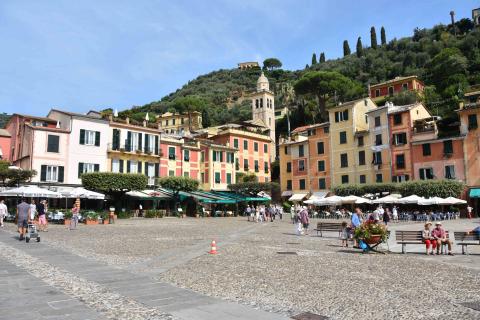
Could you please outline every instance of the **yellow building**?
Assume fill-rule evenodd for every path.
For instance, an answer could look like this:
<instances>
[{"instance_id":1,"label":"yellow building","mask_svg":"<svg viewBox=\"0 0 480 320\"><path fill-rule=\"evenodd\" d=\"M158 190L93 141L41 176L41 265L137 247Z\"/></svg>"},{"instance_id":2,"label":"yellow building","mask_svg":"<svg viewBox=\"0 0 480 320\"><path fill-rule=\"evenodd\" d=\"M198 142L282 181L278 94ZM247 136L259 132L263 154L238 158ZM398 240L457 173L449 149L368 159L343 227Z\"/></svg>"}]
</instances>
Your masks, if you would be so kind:
<instances>
[{"instance_id":1,"label":"yellow building","mask_svg":"<svg viewBox=\"0 0 480 320\"><path fill-rule=\"evenodd\" d=\"M373 109L367 112L369 129L369 140L371 144L370 150L366 151L364 155L361 155L359 150L359 157L365 157L366 166L370 168L371 172L371 182L381 183L384 182L391 182L391 166L392 164L390 150L390 139L388 117L388 112L389 104Z\"/></svg>"},{"instance_id":2,"label":"yellow building","mask_svg":"<svg viewBox=\"0 0 480 320\"><path fill-rule=\"evenodd\" d=\"M371 146L370 137L368 133L369 126L367 112L376 108L376 104L369 98L360 99L341 104L329 109L330 135L331 156L332 180L332 186L343 184L368 183L373 183L371 167L366 163L371 163L371 159L366 154L370 154ZM366 159L360 158L362 151Z\"/></svg>"},{"instance_id":3,"label":"yellow building","mask_svg":"<svg viewBox=\"0 0 480 320\"><path fill-rule=\"evenodd\" d=\"M180 134L186 133L191 131L195 131L202 128L202 119L201 112L193 111L189 113L174 113L168 112L161 115L157 117L157 122L161 130L166 133L173 134Z\"/></svg>"}]
</instances>

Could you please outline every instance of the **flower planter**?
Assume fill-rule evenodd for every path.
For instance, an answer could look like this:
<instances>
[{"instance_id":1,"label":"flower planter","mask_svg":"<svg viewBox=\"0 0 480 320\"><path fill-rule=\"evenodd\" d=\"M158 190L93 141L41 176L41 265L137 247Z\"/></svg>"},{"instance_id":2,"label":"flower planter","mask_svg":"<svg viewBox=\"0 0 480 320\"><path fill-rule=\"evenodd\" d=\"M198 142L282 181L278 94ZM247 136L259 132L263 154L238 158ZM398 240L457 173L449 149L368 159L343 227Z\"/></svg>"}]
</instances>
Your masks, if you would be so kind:
<instances>
[{"instance_id":1,"label":"flower planter","mask_svg":"<svg viewBox=\"0 0 480 320\"><path fill-rule=\"evenodd\" d=\"M107 219L103 219L103 223L101 224L106 225L110 224L109 223L109 220Z\"/></svg>"},{"instance_id":2,"label":"flower planter","mask_svg":"<svg viewBox=\"0 0 480 320\"><path fill-rule=\"evenodd\" d=\"M91 220L87 219L86 221L86 225L98 225L98 220Z\"/></svg>"},{"instance_id":3,"label":"flower planter","mask_svg":"<svg viewBox=\"0 0 480 320\"><path fill-rule=\"evenodd\" d=\"M368 238L364 239L365 243L370 244L375 244L379 242L381 238L381 235L372 235Z\"/></svg>"},{"instance_id":4,"label":"flower planter","mask_svg":"<svg viewBox=\"0 0 480 320\"><path fill-rule=\"evenodd\" d=\"M70 225L71 221L71 219L65 219L64 221L64 225Z\"/></svg>"}]
</instances>

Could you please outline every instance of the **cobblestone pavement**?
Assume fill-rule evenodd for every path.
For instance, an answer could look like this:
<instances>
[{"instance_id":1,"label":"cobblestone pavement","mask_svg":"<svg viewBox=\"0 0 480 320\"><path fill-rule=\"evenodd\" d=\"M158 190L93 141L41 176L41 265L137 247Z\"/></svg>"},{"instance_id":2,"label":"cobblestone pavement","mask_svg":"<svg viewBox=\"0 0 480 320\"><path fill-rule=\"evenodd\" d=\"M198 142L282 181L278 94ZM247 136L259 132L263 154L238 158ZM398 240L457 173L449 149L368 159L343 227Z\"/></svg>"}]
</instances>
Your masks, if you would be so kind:
<instances>
[{"instance_id":1,"label":"cobblestone pavement","mask_svg":"<svg viewBox=\"0 0 480 320\"><path fill-rule=\"evenodd\" d=\"M81 256L90 257L128 271L155 277L159 282L166 282L201 293L289 316L307 311L337 319L367 318L372 319L480 319L480 312L463 306L463 302L480 302L480 247L469 248L471 255L461 256L459 246L455 246L457 256L425 256L421 245L407 246L408 254L402 256L393 236L389 243L391 253L386 255L370 254L363 255L351 248L342 248L334 233L321 238L312 233L307 236L298 237L294 235L294 226L287 221L259 224L248 222L241 218L218 218L214 219L181 219L129 220L106 226L81 226L77 231L68 231L62 226L51 226L50 232L42 234L43 240L56 248L65 248ZM444 226L451 231L468 230L475 226L474 220L446 221ZM422 223L401 223L392 225L390 229L421 230ZM209 242L213 239L217 240L219 255L208 255ZM293 252L296 254L278 254L278 252Z\"/></svg>"}]
</instances>

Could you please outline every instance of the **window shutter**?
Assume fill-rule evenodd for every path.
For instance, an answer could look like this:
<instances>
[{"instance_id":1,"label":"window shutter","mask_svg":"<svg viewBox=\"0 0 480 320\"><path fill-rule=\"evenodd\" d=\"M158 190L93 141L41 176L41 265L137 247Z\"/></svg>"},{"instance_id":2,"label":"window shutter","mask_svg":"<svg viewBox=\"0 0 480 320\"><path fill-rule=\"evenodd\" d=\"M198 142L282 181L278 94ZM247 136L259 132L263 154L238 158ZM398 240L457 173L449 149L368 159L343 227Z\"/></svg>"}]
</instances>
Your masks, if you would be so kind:
<instances>
[{"instance_id":1,"label":"window shutter","mask_svg":"<svg viewBox=\"0 0 480 320\"><path fill-rule=\"evenodd\" d=\"M123 159L119 159L119 172L122 173L124 172L124 161Z\"/></svg>"},{"instance_id":2,"label":"window shutter","mask_svg":"<svg viewBox=\"0 0 480 320\"><path fill-rule=\"evenodd\" d=\"M117 150L119 149L120 139L120 131L117 129L113 129L113 135L112 148L113 150Z\"/></svg>"},{"instance_id":3,"label":"window shutter","mask_svg":"<svg viewBox=\"0 0 480 320\"><path fill-rule=\"evenodd\" d=\"M421 169L419 169L419 171L420 179L423 180L425 179L425 170Z\"/></svg>"},{"instance_id":4,"label":"window shutter","mask_svg":"<svg viewBox=\"0 0 480 320\"><path fill-rule=\"evenodd\" d=\"M145 134L145 138L144 147L145 152L148 152L153 150L149 150L149 140L150 136L149 134Z\"/></svg>"},{"instance_id":5,"label":"window shutter","mask_svg":"<svg viewBox=\"0 0 480 320\"><path fill-rule=\"evenodd\" d=\"M100 133L101 132L97 131L95 133L95 146L100 146Z\"/></svg>"},{"instance_id":6,"label":"window shutter","mask_svg":"<svg viewBox=\"0 0 480 320\"><path fill-rule=\"evenodd\" d=\"M141 133L139 133L138 136L138 147L141 151L142 147L142 138L143 134ZM135 149L134 151L136 151Z\"/></svg>"},{"instance_id":7,"label":"window shutter","mask_svg":"<svg viewBox=\"0 0 480 320\"><path fill-rule=\"evenodd\" d=\"M335 122L339 122L339 112L335 112Z\"/></svg>"},{"instance_id":8,"label":"window shutter","mask_svg":"<svg viewBox=\"0 0 480 320\"><path fill-rule=\"evenodd\" d=\"M64 181L64 166L59 166L58 169L58 182L59 182L63 183Z\"/></svg>"},{"instance_id":9,"label":"window shutter","mask_svg":"<svg viewBox=\"0 0 480 320\"><path fill-rule=\"evenodd\" d=\"M144 173L148 178L148 168L149 164L150 163L146 162L144 164Z\"/></svg>"},{"instance_id":10,"label":"window shutter","mask_svg":"<svg viewBox=\"0 0 480 320\"><path fill-rule=\"evenodd\" d=\"M80 162L79 161L78 168L78 178L80 178L82 173L83 173L83 171L84 163Z\"/></svg>"},{"instance_id":11,"label":"window shutter","mask_svg":"<svg viewBox=\"0 0 480 320\"><path fill-rule=\"evenodd\" d=\"M45 165L41 165L41 172L40 181L46 181L47 166Z\"/></svg>"},{"instance_id":12,"label":"window shutter","mask_svg":"<svg viewBox=\"0 0 480 320\"><path fill-rule=\"evenodd\" d=\"M142 162L140 161L138 161L137 166L137 173L138 173L140 174L142 170Z\"/></svg>"},{"instance_id":13,"label":"window shutter","mask_svg":"<svg viewBox=\"0 0 480 320\"><path fill-rule=\"evenodd\" d=\"M157 136L155 136L155 155L159 155L159 137Z\"/></svg>"},{"instance_id":14,"label":"window shutter","mask_svg":"<svg viewBox=\"0 0 480 320\"><path fill-rule=\"evenodd\" d=\"M127 160L127 169L126 167L127 171L126 169L127 173L131 173L130 172L131 161L129 160Z\"/></svg>"},{"instance_id":15,"label":"window shutter","mask_svg":"<svg viewBox=\"0 0 480 320\"><path fill-rule=\"evenodd\" d=\"M223 162L223 154L225 153L221 152L220 153L220 162Z\"/></svg>"},{"instance_id":16,"label":"window shutter","mask_svg":"<svg viewBox=\"0 0 480 320\"><path fill-rule=\"evenodd\" d=\"M212 151L213 157L213 161L215 162L217 157L215 156L217 155L215 151Z\"/></svg>"},{"instance_id":17,"label":"window shutter","mask_svg":"<svg viewBox=\"0 0 480 320\"><path fill-rule=\"evenodd\" d=\"M155 177L159 177L159 163L155 163Z\"/></svg>"},{"instance_id":18,"label":"window shutter","mask_svg":"<svg viewBox=\"0 0 480 320\"><path fill-rule=\"evenodd\" d=\"M127 133L127 139L125 148L127 152L130 152L131 151L131 147L132 133L133 132L129 131Z\"/></svg>"},{"instance_id":19,"label":"window shutter","mask_svg":"<svg viewBox=\"0 0 480 320\"><path fill-rule=\"evenodd\" d=\"M348 110L345 110L343 113L343 120L346 121L348 120L348 114L349 114Z\"/></svg>"},{"instance_id":20,"label":"window shutter","mask_svg":"<svg viewBox=\"0 0 480 320\"><path fill-rule=\"evenodd\" d=\"M85 143L85 131L84 129L80 129L80 142L79 140L80 145L84 145Z\"/></svg>"},{"instance_id":21,"label":"window shutter","mask_svg":"<svg viewBox=\"0 0 480 320\"><path fill-rule=\"evenodd\" d=\"M99 172L99 164L94 164L94 172Z\"/></svg>"}]
</instances>

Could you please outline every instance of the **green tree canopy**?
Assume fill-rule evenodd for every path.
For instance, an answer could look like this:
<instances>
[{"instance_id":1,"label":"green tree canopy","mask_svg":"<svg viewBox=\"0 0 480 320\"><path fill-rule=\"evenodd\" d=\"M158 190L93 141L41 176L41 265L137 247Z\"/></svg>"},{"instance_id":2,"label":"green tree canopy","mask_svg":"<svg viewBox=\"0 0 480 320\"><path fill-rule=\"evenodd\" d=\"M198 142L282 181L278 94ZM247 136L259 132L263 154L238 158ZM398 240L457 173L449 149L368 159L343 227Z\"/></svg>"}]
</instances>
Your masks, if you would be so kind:
<instances>
[{"instance_id":1,"label":"green tree canopy","mask_svg":"<svg viewBox=\"0 0 480 320\"><path fill-rule=\"evenodd\" d=\"M381 30L381 42L382 46L386 45L386 36L385 29L382 25Z\"/></svg>"},{"instance_id":2,"label":"green tree canopy","mask_svg":"<svg viewBox=\"0 0 480 320\"><path fill-rule=\"evenodd\" d=\"M260 192L263 191L267 192L271 192L279 189L279 187L278 183L270 182L265 183L253 182L241 182L243 183L232 184L228 185L229 190L240 193L248 194L252 195L256 195Z\"/></svg>"},{"instance_id":3,"label":"green tree canopy","mask_svg":"<svg viewBox=\"0 0 480 320\"><path fill-rule=\"evenodd\" d=\"M282 64L280 60L276 58L268 58L264 60L263 64L263 68L271 71L272 70L278 69L282 67Z\"/></svg>"},{"instance_id":4,"label":"green tree canopy","mask_svg":"<svg viewBox=\"0 0 480 320\"><path fill-rule=\"evenodd\" d=\"M349 55L351 54L351 50L349 44L347 40L344 40L343 45L343 53L344 57Z\"/></svg>"},{"instance_id":5,"label":"green tree canopy","mask_svg":"<svg viewBox=\"0 0 480 320\"><path fill-rule=\"evenodd\" d=\"M467 76L467 69L468 63L466 58L458 48L445 48L433 58L429 65L430 67L432 77L432 81L435 85L437 89L443 96L448 97L455 96L460 88L464 88L468 85Z\"/></svg>"},{"instance_id":6,"label":"green tree canopy","mask_svg":"<svg viewBox=\"0 0 480 320\"><path fill-rule=\"evenodd\" d=\"M158 179L158 184L163 188L169 189L175 193L182 191L189 192L197 190L199 186L199 181L188 177L179 177L173 176L175 177L163 177Z\"/></svg>"},{"instance_id":7,"label":"green tree canopy","mask_svg":"<svg viewBox=\"0 0 480 320\"><path fill-rule=\"evenodd\" d=\"M299 95L314 95L318 100L320 112L319 112L321 120L327 121L328 117L326 106L328 100L335 95L340 99L344 98L353 90L359 90L359 85L348 78L337 72L325 71L311 71L304 74L294 85L295 92Z\"/></svg>"},{"instance_id":8,"label":"green tree canopy","mask_svg":"<svg viewBox=\"0 0 480 320\"><path fill-rule=\"evenodd\" d=\"M125 193L129 191L144 190L147 186L147 176L140 174L114 173L112 172L93 172L91 173L85 173L81 175L82 185L87 189L111 194L120 193Z\"/></svg>"},{"instance_id":9,"label":"green tree canopy","mask_svg":"<svg viewBox=\"0 0 480 320\"><path fill-rule=\"evenodd\" d=\"M377 47L377 40L376 31L374 27L372 26L370 31L371 43L371 48L376 49Z\"/></svg>"},{"instance_id":10,"label":"green tree canopy","mask_svg":"<svg viewBox=\"0 0 480 320\"><path fill-rule=\"evenodd\" d=\"M316 53L313 53L312 56L312 60L311 62L312 66L316 64L317 64L317 60Z\"/></svg>"},{"instance_id":11,"label":"green tree canopy","mask_svg":"<svg viewBox=\"0 0 480 320\"><path fill-rule=\"evenodd\" d=\"M325 54L323 51L320 55L319 63L320 61L320 63L324 63L325 61Z\"/></svg>"},{"instance_id":12,"label":"green tree canopy","mask_svg":"<svg viewBox=\"0 0 480 320\"><path fill-rule=\"evenodd\" d=\"M208 111L205 108L202 112L202 126L203 128L207 128L211 126L211 122L210 120Z\"/></svg>"},{"instance_id":13,"label":"green tree canopy","mask_svg":"<svg viewBox=\"0 0 480 320\"><path fill-rule=\"evenodd\" d=\"M4 160L0 160L0 182L2 186L17 186L21 184L29 181L38 173L34 170L14 169L10 169L10 163Z\"/></svg>"},{"instance_id":14,"label":"green tree canopy","mask_svg":"<svg viewBox=\"0 0 480 320\"><path fill-rule=\"evenodd\" d=\"M356 53L357 57L362 57L363 55L363 47L361 39L361 37L358 37L356 47Z\"/></svg>"}]
</instances>

